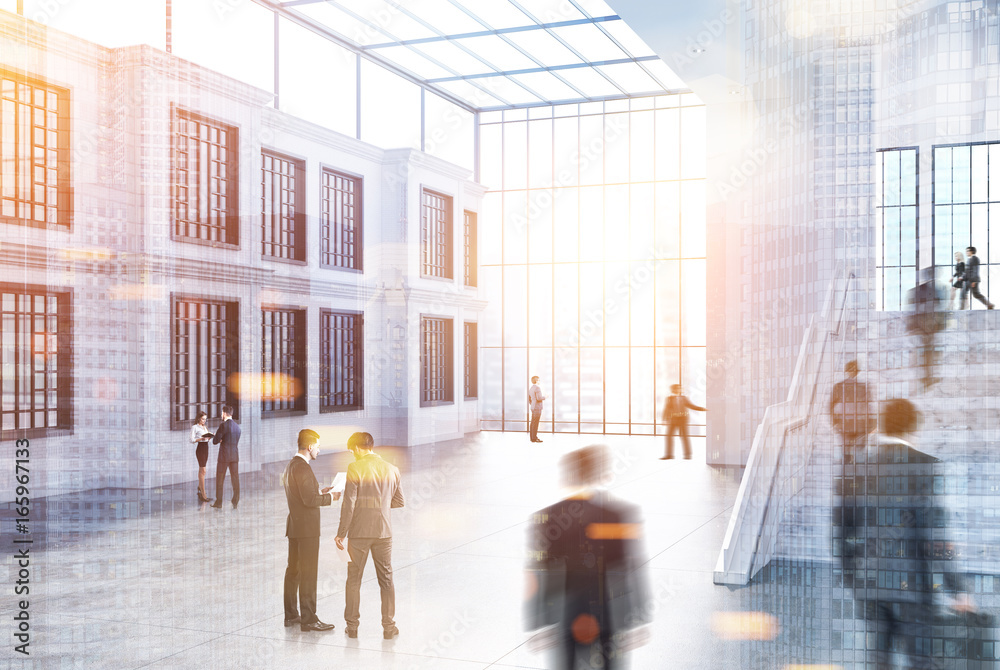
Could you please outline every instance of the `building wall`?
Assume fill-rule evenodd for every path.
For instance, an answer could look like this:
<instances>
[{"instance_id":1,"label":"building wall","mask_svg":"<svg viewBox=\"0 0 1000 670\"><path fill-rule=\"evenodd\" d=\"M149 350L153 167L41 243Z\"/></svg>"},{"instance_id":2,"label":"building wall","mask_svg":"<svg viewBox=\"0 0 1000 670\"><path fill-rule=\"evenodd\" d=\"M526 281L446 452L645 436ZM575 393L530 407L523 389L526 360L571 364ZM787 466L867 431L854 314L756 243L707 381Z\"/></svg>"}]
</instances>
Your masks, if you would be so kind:
<instances>
[{"instance_id":1,"label":"building wall","mask_svg":"<svg viewBox=\"0 0 1000 670\"><path fill-rule=\"evenodd\" d=\"M187 428L171 427L172 332L171 297L179 294L236 301L239 305L241 471L252 471L290 456L298 429L318 428L327 447L339 448L354 429L372 432L378 444L411 445L456 437L479 429L478 400L463 400L461 321L476 321L484 304L475 288L463 287L462 210L479 211L483 190L466 170L411 149L385 151L272 109L268 93L145 46L107 50L0 11L0 67L69 89L70 164L73 209L71 227L34 228L14 222L0 222L0 274L3 282L72 290L72 398L72 428L30 436L33 457L47 463L33 478L36 496L103 487L152 487L196 479L197 467ZM173 237L172 117L177 106L239 128L239 246L187 242ZM260 400L262 304L306 309L306 412L299 415L263 419ZM306 262L301 265L262 258L261 185L262 147L305 161ZM319 412L319 309L364 311L364 410ZM323 165L363 178L363 272L319 268L320 175ZM420 407L420 315L427 312L456 318L456 341L453 351L455 403L431 408ZM420 194L422 185L453 196L454 281L420 277ZM210 452L209 477L214 474L215 447ZM16 436L4 430L3 441Z\"/></svg>"}]
</instances>

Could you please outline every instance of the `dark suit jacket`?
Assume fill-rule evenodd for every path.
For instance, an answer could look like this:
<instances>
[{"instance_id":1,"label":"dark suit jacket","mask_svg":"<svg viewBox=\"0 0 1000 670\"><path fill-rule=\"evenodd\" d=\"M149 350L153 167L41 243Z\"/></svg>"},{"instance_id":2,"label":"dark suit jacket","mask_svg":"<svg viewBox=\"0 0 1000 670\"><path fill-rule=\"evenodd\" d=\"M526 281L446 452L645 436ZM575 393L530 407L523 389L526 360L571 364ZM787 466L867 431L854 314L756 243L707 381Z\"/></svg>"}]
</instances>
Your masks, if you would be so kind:
<instances>
[{"instance_id":1,"label":"dark suit jacket","mask_svg":"<svg viewBox=\"0 0 1000 670\"><path fill-rule=\"evenodd\" d=\"M859 600L874 600L885 603L907 603L929 607L935 591L957 589L961 584L951 561L945 512L936 492L944 490L943 476L938 459L917 450L902 440L876 435L871 438L874 443L855 453L854 474L843 477L843 506L838 515L843 527L842 559L845 577L850 581Z\"/></svg>"},{"instance_id":2,"label":"dark suit jacket","mask_svg":"<svg viewBox=\"0 0 1000 670\"><path fill-rule=\"evenodd\" d=\"M642 526L637 507L611 497L606 491L595 491L589 499L573 498L563 500L536 513L532 519L528 565L529 595L526 605L527 629L532 630L556 623L568 629L580 615L588 614L596 619L600 631L609 635L647 623L651 620L650 594L643 565L641 545Z\"/></svg>"},{"instance_id":3,"label":"dark suit jacket","mask_svg":"<svg viewBox=\"0 0 1000 670\"><path fill-rule=\"evenodd\" d=\"M330 493L320 495L318 482L309 463L303 458L294 456L286 467L282 479L289 511L286 523L286 536L290 538L320 537L320 507L332 505L332 497Z\"/></svg>"},{"instance_id":4,"label":"dark suit jacket","mask_svg":"<svg viewBox=\"0 0 1000 670\"><path fill-rule=\"evenodd\" d=\"M400 472L396 467L388 463L376 454L371 453L350 464L347 473L347 480L342 503L338 537L379 539L392 537L390 509L404 507L404 500L400 485Z\"/></svg>"},{"instance_id":5,"label":"dark suit jacket","mask_svg":"<svg viewBox=\"0 0 1000 670\"><path fill-rule=\"evenodd\" d=\"M213 439L213 444L220 444L221 441L218 457L218 462L222 463L235 462L239 462L239 456L238 445L241 435L241 430L239 425L232 419L228 419L220 425Z\"/></svg>"},{"instance_id":6,"label":"dark suit jacket","mask_svg":"<svg viewBox=\"0 0 1000 670\"><path fill-rule=\"evenodd\" d=\"M980 282L980 261L977 255L973 255L967 259L964 278L967 282Z\"/></svg>"},{"instance_id":7,"label":"dark suit jacket","mask_svg":"<svg viewBox=\"0 0 1000 670\"><path fill-rule=\"evenodd\" d=\"M686 396L680 395L669 395L663 413L663 419L669 421L686 421L689 416L689 409L700 411L706 411L705 408L693 404Z\"/></svg>"}]
</instances>

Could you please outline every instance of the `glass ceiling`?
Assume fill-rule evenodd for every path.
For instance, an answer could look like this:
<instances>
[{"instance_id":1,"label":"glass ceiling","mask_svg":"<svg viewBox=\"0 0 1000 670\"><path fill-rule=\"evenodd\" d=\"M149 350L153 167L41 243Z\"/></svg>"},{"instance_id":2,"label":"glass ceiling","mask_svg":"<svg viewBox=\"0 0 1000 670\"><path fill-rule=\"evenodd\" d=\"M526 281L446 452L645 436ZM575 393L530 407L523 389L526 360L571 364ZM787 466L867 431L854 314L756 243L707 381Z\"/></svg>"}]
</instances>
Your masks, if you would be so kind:
<instances>
[{"instance_id":1,"label":"glass ceiling","mask_svg":"<svg viewBox=\"0 0 1000 670\"><path fill-rule=\"evenodd\" d=\"M615 99L688 91L687 87L603 0L254 0L285 17L472 111L480 111Z\"/></svg>"}]
</instances>

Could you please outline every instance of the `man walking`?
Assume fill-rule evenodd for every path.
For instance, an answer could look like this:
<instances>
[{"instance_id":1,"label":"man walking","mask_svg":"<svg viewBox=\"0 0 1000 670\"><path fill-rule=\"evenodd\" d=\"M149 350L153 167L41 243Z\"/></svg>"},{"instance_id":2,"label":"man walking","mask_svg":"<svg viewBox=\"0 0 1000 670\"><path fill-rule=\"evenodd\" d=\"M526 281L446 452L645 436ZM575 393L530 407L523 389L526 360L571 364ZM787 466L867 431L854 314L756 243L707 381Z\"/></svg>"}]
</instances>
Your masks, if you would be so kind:
<instances>
[{"instance_id":1,"label":"man walking","mask_svg":"<svg viewBox=\"0 0 1000 670\"><path fill-rule=\"evenodd\" d=\"M531 442L541 443L542 442L537 435L539 423L543 405L543 401L547 398L542 393L538 383L540 378L534 375L531 379L532 384L528 392L529 409L531 413L530 428L530 438Z\"/></svg>"},{"instance_id":2,"label":"man walking","mask_svg":"<svg viewBox=\"0 0 1000 670\"><path fill-rule=\"evenodd\" d=\"M321 622L316 614L318 560L320 539L320 506L330 506L333 500L339 499L341 493L330 493L331 486L321 490L310 463L318 457L320 449L318 432L308 429L299 431L296 453L286 467L282 479L289 511L286 523L286 536L288 540L288 562L284 579L284 624L286 628L299 622L301 631L328 631L334 629L334 625Z\"/></svg>"},{"instance_id":3,"label":"man walking","mask_svg":"<svg viewBox=\"0 0 1000 670\"><path fill-rule=\"evenodd\" d=\"M980 261L976 253L976 248L970 245L966 250L967 259L961 296L960 303L964 308L966 297L971 289L972 296L987 306L987 309L994 309L994 305L980 292L979 285L981 281L980 272Z\"/></svg>"},{"instance_id":4,"label":"man walking","mask_svg":"<svg viewBox=\"0 0 1000 670\"><path fill-rule=\"evenodd\" d=\"M368 432L355 433L349 438L348 447L354 453L356 461L349 465L339 527L335 541L339 549L343 550L345 537L349 540L347 548L349 556L345 612L347 637L356 638L360 617L360 587L366 562L371 552L381 593L381 612L384 639L389 640L400 634L394 622L395 598L391 564L392 534L390 509L404 507L404 500L400 485L400 471L373 452L373 438Z\"/></svg>"},{"instance_id":5,"label":"man walking","mask_svg":"<svg viewBox=\"0 0 1000 670\"><path fill-rule=\"evenodd\" d=\"M858 380L859 368L856 360L851 360L845 366L847 378L834 385L829 399L828 410L832 427L841 436L844 449L844 463L851 462L854 444L859 438L868 434L874 422L869 420L869 393L865 382Z\"/></svg>"},{"instance_id":6,"label":"man walking","mask_svg":"<svg viewBox=\"0 0 1000 670\"><path fill-rule=\"evenodd\" d=\"M662 417L668 424L666 439L666 453L660 460L673 459L673 437L675 433L679 433L683 446L685 459L691 459L692 455L688 431L689 410L706 411L708 409L693 404L686 396L682 395L682 386L674 383L671 387L672 396L668 396Z\"/></svg>"},{"instance_id":7,"label":"man walking","mask_svg":"<svg viewBox=\"0 0 1000 670\"><path fill-rule=\"evenodd\" d=\"M220 445L217 464L216 479L216 501L211 507L221 510L226 468L230 472L233 490L232 507L237 510L240 497L240 488L238 467L239 459L238 445L241 435L241 428L232 418L233 408L226 404L222 409L222 423L216 432L212 443Z\"/></svg>"}]
</instances>

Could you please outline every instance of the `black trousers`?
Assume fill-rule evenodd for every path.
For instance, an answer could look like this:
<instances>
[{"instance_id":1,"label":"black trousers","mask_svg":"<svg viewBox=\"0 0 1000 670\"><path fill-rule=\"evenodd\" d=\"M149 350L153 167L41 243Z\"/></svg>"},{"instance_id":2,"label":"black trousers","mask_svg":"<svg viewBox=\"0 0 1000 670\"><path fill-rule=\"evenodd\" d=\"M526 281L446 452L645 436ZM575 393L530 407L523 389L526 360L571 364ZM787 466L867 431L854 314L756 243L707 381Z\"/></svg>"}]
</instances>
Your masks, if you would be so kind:
<instances>
[{"instance_id":1,"label":"black trousers","mask_svg":"<svg viewBox=\"0 0 1000 670\"><path fill-rule=\"evenodd\" d=\"M315 623L318 619L316 614L317 594L317 578L320 538L318 537L288 538L288 562L284 579L284 615L286 620L301 616L301 623Z\"/></svg>"},{"instance_id":2,"label":"black trousers","mask_svg":"<svg viewBox=\"0 0 1000 670\"><path fill-rule=\"evenodd\" d=\"M216 503L220 505L223 498L223 492L226 469L228 468L232 480L233 496L232 500L233 504L238 504L240 497L240 488L238 466L238 461L224 462L220 461L217 463L216 484Z\"/></svg>"},{"instance_id":3,"label":"black trousers","mask_svg":"<svg viewBox=\"0 0 1000 670\"><path fill-rule=\"evenodd\" d=\"M965 308L967 295L971 292L972 296L988 307L991 304L987 298L983 296L979 289L980 282L975 282L973 287L971 282L964 282L961 291L960 304L963 309Z\"/></svg>"},{"instance_id":4,"label":"black trousers","mask_svg":"<svg viewBox=\"0 0 1000 670\"><path fill-rule=\"evenodd\" d=\"M671 420L668 425L666 440L666 451L665 455L668 459L673 457L673 437L675 433L678 433L682 442L684 453L684 457L689 459L692 455L688 431L688 423L686 419L683 420Z\"/></svg>"},{"instance_id":5,"label":"black trousers","mask_svg":"<svg viewBox=\"0 0 1000 670\"><path fill-rule=\"evenodd\" d=\"M532 410L529 429L531 441L537 439L538 428L540 419L541 411L536 412Z\"/></svg>"}]
</instances>

